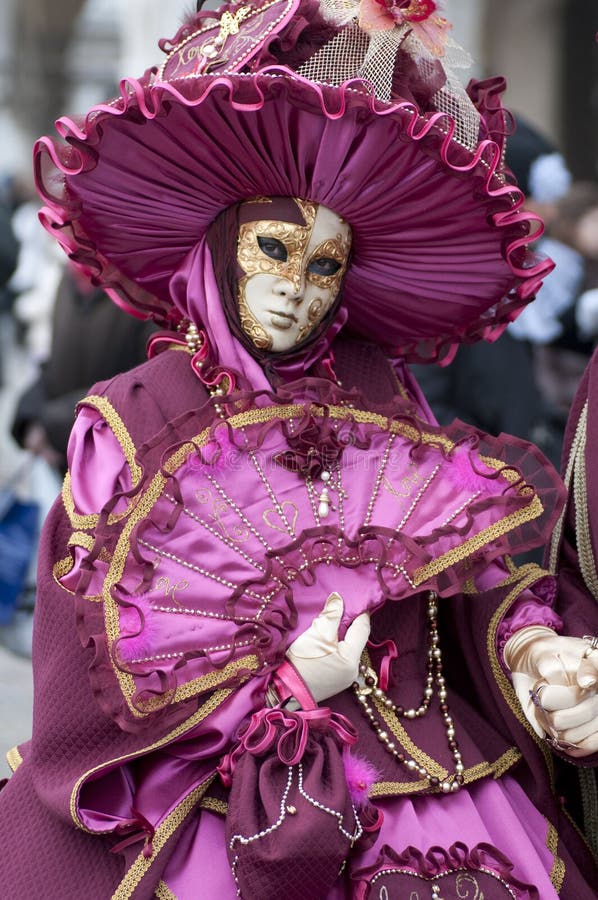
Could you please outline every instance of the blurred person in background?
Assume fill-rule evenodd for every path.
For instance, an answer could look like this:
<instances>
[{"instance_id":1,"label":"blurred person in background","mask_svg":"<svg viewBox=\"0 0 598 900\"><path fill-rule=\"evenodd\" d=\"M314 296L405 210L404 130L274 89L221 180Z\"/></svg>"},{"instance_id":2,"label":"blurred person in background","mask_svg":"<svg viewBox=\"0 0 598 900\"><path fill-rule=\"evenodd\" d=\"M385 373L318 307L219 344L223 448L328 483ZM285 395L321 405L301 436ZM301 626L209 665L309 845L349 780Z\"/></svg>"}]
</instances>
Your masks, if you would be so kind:
<instances>
[{"instance_id":1,"label":"blurred person in background","mask_svg":"<svg viewBox=\"0 0 598 900\"><path fill-rule=\"evenodd\" d=\"M18 446L31 455L32 463L27 469L25 493L39 505L40 526L52 504L66 470L66 458L68 438L76 415L77 404L97 381L108 379L141 363L146 359L146 342L156 328L150 323L141 323L123 313L107 296L101 288L95 288L81 271L60 259L60 274L56 291L47 295L38 286L35 292L43 305L49 304L52 313L50 323L50 346L47 358L36 367L33 381L16 400L12 424L12 435ZM36 553L34 549L23 589L17 598L11 619L0 627L0 642L19 655L30 656L35 597Z\"/></svg>"},{"instance_id":2,"label":"blurred person in background","mask_svg":"<svg viewBox=\"0 0 598 900\"><path fill-rule=\"evenodd\" d=\"M524 320L522 327L533 345L534 370L536 381L542 396L544 412L544 432L536 435L539 444L555 464L559 465L565 427L573 399L598 337L598 183L578 182L557 202L549 236L545 243L550 255L557 263L554 275L560 273L560 294L555 291L551 274L546 281L546 294L542 288L537 299L539 305L532 320Z\"/></svg>"},{"instance_id":3,"label":"blurred person in background","mask_svg":"<svg viewBox=\"0 0 598 900\"><path fill-rule=\"evenodd\" d=\"M455 419L467 421L493 434L508 433L540 444L545 453L544 428L545 413L542 394L535 375L531 342L534 336L555 334L548 330L546 308L564 309L573 301L575 274L570 272L566 262L557 260L556 268L546 276L534 302L527 307L495 343L481 342L463 346L448 367L428 366L412 366L413 370L439 422L446 425ZM556 212L556 202L570 188L571 176L561 153L542 132L519 116L515 116L515 130L506 141L506 162L526 198L525 208L540 216L546 232L535 244L537 252L553 257L554 242L547 243ZM547 453L552 462L558 466L559 458ZM543 310L538 314L536 304Z\"/></svg>"},{"instance_id":4,"label":"blurred person in background","mask_svg":"<svg viewBox=\"0 0 598 900\"><path fill-rule=\"evenodd\" d=\"M10 307L10 302L5 291L8 282L13 273L17 263L18 243L12 225L13 208L10 193L9 181L0 184L0 313Z\"/></svg>"},{"instance_id":5,"label":"blurred person in background","mask_svg":"<svg viewBox=\"0 0 598 900\"><path fill-rule=\"evenodd\" d=\"M47 358L50 350L54 301L64 265L64 260L49 236L40 229L38 216L40 205L30 178L20 180L19 196L12 218L12 224L19 243L17 266L11 278L10 285L14 298L12 309L15 329L15 338L29 364L25 380L29 380ZM23 382L23 371L16 371L12 373L16 390L20 390Z\"/></svg>"},{"instance_id":6,"label":"blurred person in background","mask_svg":"<svg viewBox=\"0 0 598 900\"><path fill-rule=\"evenodd\" d=\"M573 304L578 285L579 265L567 248L553 232L559 214L558 204L571 188L573 179L564 158L552 142L535 127L517 118L516 130L508 143L507 162L526 196L525 208L539 215L545 227L535 246L537 251L552 258L556 266L545 280L534 303L527 307L517 319L509 325L509 334L520 341L535 344L551 341L560 331L558 316Z\"/></svg>"},{"instance_id":7,"label":"blurred person in background","mask_svg":"<svg viewBox=\"0 0 598 900\"><path fill-rule=\"evenodd\" d=\"M94 383L105 380L138 365L146 359L146 342L156 328L150 323L140 323L126 314L110 301L103 289L94 287L80 270L68 264L63 269L53 304L50 352L47 359L41 366L39 375L18 399L13 420L12 435L20 446L43 458L62 475L66 470L66 455L68 439L75 418L77 404Z\"/></svg>"},{"instance_id":8,"label":"blurred person in background","mask_svg":"<svg viewBox=\"0 0 598 900\"><path fill-rule=\"evenodd\" d=\"M5 379L2 401L3 454L1 483L20 498L38 505L39 530L59 490L66 467L66 445L76 412L76 404L98 380L109 378L137 365L145 359L145 343L153 328L137 323L111 303L103 290L93 287L88 277L65 260L64 255L40 225L38 218L39 202L33 197L30 179L19 179L15 184L12 217L18 252L8 286L11 300L4 338ZM37 555L34 543L24 584L12 608L12 616L0 626L0 643L19 655L30 656L34 604L35 600Z\"/></svg>"},{"instance_id":9,"label":"blurred person in background","mask_svg":"<svg viewBox=\"0 0 598 900\"><path fill-rule=\"evenodd\" d=\"M562 318L573 308L581 285L583 262L579 254L573 250L567 237L569 229L558 224L562 214L559 204L571 187L571 174L562 155L551 141L536 128L520 117L515 117L515 131L507 140L506 161L526 197L525 207L543 220L545 231L535 244L536 251L554 260L556 268L546 276L534 302L527 307L495 344L478 343L463 347L453 362L446 368L417 366L414 371L438 420L444 425L456 418L471 422L493 434L504 432L532 441L539 446L555 466L559 466L564 419L559 414L555 423L555 407L536 362L536 348L555 340L563 330ZM577 366L575 386L581 373Z\"/></svg>"},{"instance_id":10,"label":"blurred person in background","mask_svg":"<svg viewBox=\"0 0 598 900\"><path fill-rule=\"evenodd\" d=\"M14 297L8 283L17 265L18 253L18 242L12 226L13 205L11 194L10 181L7 177L0 185L0 333L0 349L6 339L4 335L6 321L5 317L10 311ZM0 388L3 383L3 353L0 353Z\"/></svg>"}]
</instances>

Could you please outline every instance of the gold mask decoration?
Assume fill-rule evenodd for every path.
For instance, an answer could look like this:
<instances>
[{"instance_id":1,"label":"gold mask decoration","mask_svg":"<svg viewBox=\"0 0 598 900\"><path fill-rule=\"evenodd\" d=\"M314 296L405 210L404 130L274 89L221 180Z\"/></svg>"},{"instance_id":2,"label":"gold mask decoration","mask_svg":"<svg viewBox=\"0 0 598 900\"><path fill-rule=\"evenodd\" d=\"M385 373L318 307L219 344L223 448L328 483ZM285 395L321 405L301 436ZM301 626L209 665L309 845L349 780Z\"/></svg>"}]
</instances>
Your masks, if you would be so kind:
<instances>
[{"instance_id":1,"label":"gold mask decoration","mask_svg":"<svg viewBox=\"0 0 598 900\"><path fill-rule=\"evenodd\" d=\"M319 324L335 301L347 266L351 243L351 233L349 225L325 206L294 198L306 224L302 225L286 221L262 219L239 225L237 261L244 274L238 281L238 300L241 326L256 347L282 353L303 341Z\"/></svg>"}]
</instances>

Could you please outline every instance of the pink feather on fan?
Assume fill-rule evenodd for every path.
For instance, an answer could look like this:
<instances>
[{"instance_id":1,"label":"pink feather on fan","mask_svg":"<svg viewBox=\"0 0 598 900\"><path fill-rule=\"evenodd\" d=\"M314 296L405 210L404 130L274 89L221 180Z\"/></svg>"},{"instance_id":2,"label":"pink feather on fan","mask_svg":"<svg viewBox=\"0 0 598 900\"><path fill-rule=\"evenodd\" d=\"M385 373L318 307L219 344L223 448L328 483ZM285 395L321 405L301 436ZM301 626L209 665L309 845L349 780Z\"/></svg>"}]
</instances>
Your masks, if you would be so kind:
<instances>
[{"instance_id":1,"label":"pink feather on fan","mask_svg":"<svg viewBox=\"0 0 598 900\"><path fill-rule=\"evenodd\" d=\"M368 761L361 757L354 754L346 748L343 753L343 761L347 783L352 801L356 808L361 809L369 803L369 792L371 787L380 777L378 770Z\"/></svg>"}]
</instances>

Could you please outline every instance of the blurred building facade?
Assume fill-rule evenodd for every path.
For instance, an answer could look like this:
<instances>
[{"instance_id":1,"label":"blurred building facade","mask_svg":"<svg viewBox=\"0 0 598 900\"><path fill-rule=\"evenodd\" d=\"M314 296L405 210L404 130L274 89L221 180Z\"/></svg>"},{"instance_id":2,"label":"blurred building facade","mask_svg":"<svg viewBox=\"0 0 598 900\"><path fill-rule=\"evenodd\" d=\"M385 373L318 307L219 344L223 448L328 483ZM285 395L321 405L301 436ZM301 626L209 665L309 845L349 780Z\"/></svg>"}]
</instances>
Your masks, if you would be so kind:
<instances>
[{"instance_id":1,"label":"blurred building facade","mask_svg":"<svg viewBox=\"0 0 598 900\"><path fill-rule=\"evenodd\" d=\"M63 112L79 113L94 102L112 95L122 74L138 74L160 56L156 43L159 36L174 34L181 19L195 7L193 0L58 0L2 0L0 16L0 170L29 164L29 148L36 136L52 129L52 121ZM444 7L454 26L455 39L470 51L476 62L471 74L477 77L501 72L508 78L507 104L553 138L565 155L576 177L598 177L598 49L595 38L598 27L598 3L585 0L456 0L445 0ZM207 6L217 6L216 0L208 0Z\"/></svg>"},{"instance_id":2,"label":"blurred building facade","mask_svg":"<svg viewBox=\"0 0 598 900\"><path fill-rule=\"evenodd\" d=\"M116 94L119 79L124 75L139 74L154 60L159 60L158 37L175 33L185 14L196 6L189 0L125 0L2 0L0 9L0 176L15 175L22 180L30 176L31 145L40 134L53 132L53 121L63 113L77 114Z\"/></svg>"}]
</instances>

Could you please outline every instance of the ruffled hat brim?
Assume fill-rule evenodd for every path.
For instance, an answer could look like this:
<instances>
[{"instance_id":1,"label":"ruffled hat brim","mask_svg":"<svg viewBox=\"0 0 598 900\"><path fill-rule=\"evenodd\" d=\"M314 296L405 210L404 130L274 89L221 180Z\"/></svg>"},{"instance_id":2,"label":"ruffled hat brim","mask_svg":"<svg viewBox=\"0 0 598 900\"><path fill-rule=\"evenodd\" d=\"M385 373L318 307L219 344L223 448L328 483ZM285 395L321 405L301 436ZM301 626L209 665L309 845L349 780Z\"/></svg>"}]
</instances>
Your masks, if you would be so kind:
<instances>
[{"instance_id":1,"label":"ruffled hat brim","mask_svg":"<svg viewBox=\"0 0 598 900\"><path fill-rule=\"evenodd\" d=\"M40 216L46 227L55 234L73 260L85 267L119 304L135 314L172 322L175 316L168 287L172 276L226 206L257 196L295 196L326 204L349 222L353 231L353 259L342 290L352 331L412 360L446 359L460 342L496 338L534 294L552 263L533 257L527 248L530 216L521 211L522 194L501 175L501 143L490 131L473 152L455 141L452 119L443 113L420 114L413 101L379 102L366 82L350 81L337 88L313 83L282 67L270 67L257 73L185 77L175 81L125 80L119 99L93 108L81 124L64 117L57 126L65 144L46 137L37 142L34 154L38 187L47 204ZM486 123L504 123L499 97L503 80L496 79L474 86L472 96Z\"/></svg>"}]
</instances>

